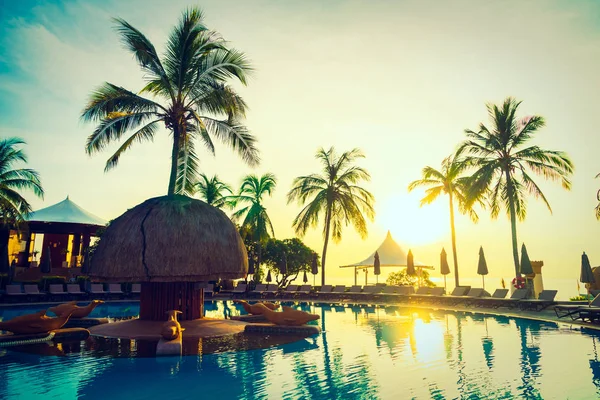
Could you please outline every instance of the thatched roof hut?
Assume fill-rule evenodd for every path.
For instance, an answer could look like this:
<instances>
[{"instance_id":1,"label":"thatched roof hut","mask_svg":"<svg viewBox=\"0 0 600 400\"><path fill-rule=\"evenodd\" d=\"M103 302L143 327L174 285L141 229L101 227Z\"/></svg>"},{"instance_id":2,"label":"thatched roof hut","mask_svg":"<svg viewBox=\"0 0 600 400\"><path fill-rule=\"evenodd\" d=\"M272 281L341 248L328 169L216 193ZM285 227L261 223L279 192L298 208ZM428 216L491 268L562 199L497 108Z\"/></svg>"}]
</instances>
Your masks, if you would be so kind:
<instances>
[{"instance_id":1,"label":"thatched roof hut","mask_svg":"<svg viewBox=\"0 0 600 400\"><path fill-rule=\"evenodd\" d=\"M246 250L241 238L234 224L222 211L201 201L184 196L177 195L152 198L129 210L112 222L103 235L91 261L89 276L97 280L119 282L192 282L222 279L236 279L244 277L247 273L248 265Z\"/></svg>"}]
</instances>

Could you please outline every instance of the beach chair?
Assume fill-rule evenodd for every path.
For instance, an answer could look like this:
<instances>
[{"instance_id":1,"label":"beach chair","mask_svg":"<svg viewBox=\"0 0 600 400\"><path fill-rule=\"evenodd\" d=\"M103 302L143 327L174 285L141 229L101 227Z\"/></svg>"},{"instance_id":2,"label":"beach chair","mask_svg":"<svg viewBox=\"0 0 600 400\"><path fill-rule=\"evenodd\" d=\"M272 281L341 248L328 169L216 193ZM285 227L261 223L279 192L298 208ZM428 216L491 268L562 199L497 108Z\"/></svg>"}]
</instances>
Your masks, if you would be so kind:
<instances>
[{"instance_id":1,"label":"beach chair","mask_svg":"<svg viewBox=\"0 0 600 400\"><path fill-rule=\"evenodd\" d=\"M365 286L362 293L359 297L360 298L365 298L369 300L374 300L377 296L378 294L382 292L383 288L381 286L373 285L371 286Z\"/></svg>"},{"instance_id":2,"label":"beach chair","mask_svg":"<svg viewBox=\"0 0 600 400\"><path fill-rule=\"evenodd\" d=\"M87 294L83 292L82 292L79 284L67 284L67 292L69 295L80 296Z\"/></svg>"},{"instance_id":3,"label":"beach chair","mask_svg":"<svg viewBox=\"0 0 600 400\"><path fill-rule=\"evenodd\" d=\"M408 285L401 285L403 286L398 286L396 290L397 294L396 300L397 299L403 301L409 301L411 300L411 296L415 294L415 290L414 286Z\"/></svg>"},{"instance_id":4,"label":"beach chair","mask_svg":"<svg viewBox=\"0 0 600 400\"><path fill-rule=\"evenodd\" d=\"M341 299L344 294L346 288L345 285L335 285L330 293L330 295L332 298L336 298Z\"/></svg>"},{"instance_id":5,"label":"beach chair","mask_svg":"<svg viewBox=\"0 0 600 400\"><path fill-rule=\"evenodd\" d=\"M213 297L214 293L213 291L214 289L214 285L210 283L206 282L208 283L205 283L203 289L205 298L206 297Z\"/></svg>"},{"instance_id":6,"label":"beach chair","mask_svg":"<svg viewBox=\"0 0 600 400\"><path fill-rule=\"evenodd\" d=\"M266 284L258 283L260 284L256 284L255 288L251 291L248 294L249 297L262 297L263 293L267 290L267 286Z\"/></svg>"},{"instance_id":7,"label":"beach chair","mask_svg":"<svg viewBox=\"0 0 600 400\"><path fill-rule=\"evenodd\" d=\"M502 295L506 296L508 289L497 289L492 297L486 297L482 298L478 301L478 305L489 306L495 308L504 307L513 308L518 305L519 301L524 299L528 292L528 289L523 288L521 289L516 289L512 294L510 298L499 297ZM498 297L493 296L498 293Z\"/></svg>"},{"instance_id":8,"label":"beach chair","mask_svg":"<svg viewBox=\"0 0 600 400\"><path fill-rule=\"evenodd\" d=\"M131 287L131 292L129 292L133 295L139 295L141 292L141 284L139 283L133 283Z\"/></svg>"},{"instance_id":9,"label":"beach chair","mask_svg":"<svg viewBox=\"0 0 600 400\"><path fill-rule=\"evenodd\" d=\"M46 293L40 292L37 284L25 284L27 285L23 285L23 289L25 294L26 294L28 299L34 300L38 300L42 298L46 295Z\"/></svg>"},{"instance_id":10,"label":"beach chair","mask_svg":"<svg viewBox=\"0 0 600 400\"><path fill-rule=\"evenodd\" d=\"M247 291L247 284L245 283L238 283L231 293L231 296L232 298L237 297L243 297L244 293L245 295Z\"/></svg>"},{"instance_id":11,"label":"beach chair","mask_svg":"<svg viewBox=\"0 0 600 400\"><path fill-rule=\"evenodd\" d=\"M124 294L123 290L122 292L122 287L120 283L112 283L108 285L108 289L107 293L110 295L115 295L119 296Z\"/></svg>"},{"instance_id":12,"label":"beach chair","mask_svg":"<svg viewBox=\"0 0 600 400\"><path fill-rule=\"evenodd\" d=\"M280 292L281 297L287 297L292 298L295 294L297 291L299 287L299 285L288 285L284 290Z\"/></svg>"},{"instance_id":13,"label":"beach chair","mask_svg":"<svg viewBox=\"0 0 600 400\"><path fill-rule=\"evenodd\" d=\"M538 299L525 299L520 301L518 305L523 310L527 310L531 309L536 311L540 311L551 305L555 303L554 300L557 294L557 290L544 290L538 295Z\"/></svg>"},{"instance_id":14,"label":"beach chair","mask_svg":"<svg viewBox=\"0 0 600 400\"><path fill-rule=\"evenodd\" d=\"M595 324L600 323L600 307L583 306L579 308L577 312L577 318L572 318L573 320L578 319L584 322L589 322Z\"/></svg>"},{"instance_id":15,"label":"beach chair","mask_svg":"<svg viewBox=\"0 0 600 400\"><path fill-rule=\"evenodd\" d=\"M307 284L306 285L302 285L295 294L295 297L304 296L308 296L311 294L312 286L313 285Z\"/></svg>"},{"instance_id":16,"label":"beach chair","mask_svg":"<svg viewBox=\"0 0 600 400\"><path fill-rule=\"evenodd\" d=\"M64 289L64 285L62 284L50 284L49 287L49 293L51 298L58 299L62 299L68 296L69 295Z\"/></svg>"},{"instance_id":17,"label":"beach chair","mask_svg":"<svg viewBox=\"0 0 600 400\"><path fill-rule=\"evenodd\" d=\"M90 284L90 287L88 291L89 294L95 297L99 296L103 297L108 293L104 291L103 284Z\"/></svg>"},{"instance_id":18,"label":"beach chair","mask_svg":"<svg viewBox=\"0 0 600 400\"><path fill-rule=\"evenodd\" d=\"M276 284L269 284L265 290L262 295L264 297L276 297L279 291L279 286Z\"/></svg>"},{"instance_id":19,"label":"beach chair","mask_svg":"<svg viewBox=\"0 0 600 400\"><path fill-rule=\"evenodd\" d=\"M469 291L470 291L471 287L472 286L458 286L454 288L450 295L451 296L466 296Z\"/></svg>"},{"instance_id":20,"label":"beach chair","mask_svg":"<svg viewBox=\"0 0 600 400\"><path fill-rule=\"evenodd\" d=\"M317 298L324 298L331 294L332 289L332 285L323 285L320 289L319 291L315 291L315 294Z\"/></svg>"},{"instance_id":21,"label":"beach chair","mask_svg":"<svg viewBox=\"0 0 600 400\"><path fill-rule=\"evenodd\" d=\"M345 291L343 295L340 296L344 299L356 299L356 298L361 296L362 294L362 286L360 285L354 285L350 287L348 291Z\"/></svg>"},{"instance_id":22,"label":"beach chair","mask_svg":"<svg viewBox=\"0 0 600 400\"><path fill-rule=\"evenodd\" d=\"M12 284L6 286L6 295L7 299L13 300L15 299L24 298L27 296L22 290L22 286L19 284Z\"/></svg>"},{"instance_id":23,"label":"beach chair","mask_svg":"<svg viewBox=\"0 0 600 400\"><path fill-rule=\"evenodd\" d=\"M383 288L381 292L374 295L374 299L377 300L383 299L388 300L392 300L398 297L398 287L393 285L388 285L384 287Z\"/></svg>"},{"instance_id":24,"label":"beach chair","mask_svg":"<svg viewBox=\"0 0 600 400\"><path fill-rule=\"evenodd\" d=\"M600 309L600 295L597 295L590 303L578 302L578 304L558 305L554 306L554 311L558 318L570 317L572 320L576 320L580 318L579 311L582 309L596 308Z\"/></svg>"}]
</instances>

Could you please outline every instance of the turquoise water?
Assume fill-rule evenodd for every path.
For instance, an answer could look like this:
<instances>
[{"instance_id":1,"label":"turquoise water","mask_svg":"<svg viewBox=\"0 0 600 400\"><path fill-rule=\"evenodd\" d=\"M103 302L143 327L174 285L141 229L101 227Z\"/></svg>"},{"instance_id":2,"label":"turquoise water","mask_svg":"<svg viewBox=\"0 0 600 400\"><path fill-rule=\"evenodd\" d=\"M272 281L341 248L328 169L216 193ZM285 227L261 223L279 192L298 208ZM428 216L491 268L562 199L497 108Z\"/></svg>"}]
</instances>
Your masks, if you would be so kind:
<instances>
[{"instance_id":1,"label":"turquoise water","mask_svg":"<svg viewBox=\"0 0 600 400\"><path fill-rule=\"evenodd\" d=\"M396 307L322 306L317 304L301 306L320 315L321 334L292 343L265 349L186 356L181 358L132 358L94 355L90 347L79 344L54 348L52 357L0 349L0 399L188 399L192 398L247 399L456 399L503 398L592 399L600 397L600 363L596 349L600 336L596 331L576 329L557 324L475 314L417 310ZM96 309L95 316L121 318L137 315L137 306L134 302L118 305L105 305ZM207 316L222 317L227 307L233 315L241 312L230 302L207 302ZM0 317L6 320L18 314L37 310L40 306L29 308L0 308Z\"/></svg>"}]
</instances>

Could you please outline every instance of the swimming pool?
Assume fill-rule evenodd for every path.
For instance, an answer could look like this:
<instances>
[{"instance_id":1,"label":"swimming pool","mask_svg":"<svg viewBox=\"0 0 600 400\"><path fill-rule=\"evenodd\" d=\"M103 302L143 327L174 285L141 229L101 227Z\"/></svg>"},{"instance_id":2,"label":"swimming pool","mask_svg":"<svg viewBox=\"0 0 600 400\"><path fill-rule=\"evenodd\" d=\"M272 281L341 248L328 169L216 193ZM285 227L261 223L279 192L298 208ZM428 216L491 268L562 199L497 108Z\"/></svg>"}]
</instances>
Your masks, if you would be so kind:
<instances>
[{"instance_id":1,"label":"swimming pool","mask_svg":"<svg viewBox=\"0 0 600 400\"><path fill-rule=\"evenodd\" d=\"M355 398L406 399L497 398L592 399L600 397L600 364L596 348L600 335L595 331L530 320L475 314L410 309L397 307L337 306L306 304L302 307L320 315L321 334L295 342L264 349L196 355L179 358L135 358L92 355L88 348L72 349L64 356L47 356L0 349L0 399L148 399L152 398L171 399L207 398L232 399L308 399ZM94 315L118 318L135 316L138 308L135 303L103 305L94 311ZM240 311L232 302L208 302L206 316L222 317L225 312L239 315ZM18 314L38 310L40 306L29 308L0 307L0 317L6 320Z\"/></svg>"}]
</instances>

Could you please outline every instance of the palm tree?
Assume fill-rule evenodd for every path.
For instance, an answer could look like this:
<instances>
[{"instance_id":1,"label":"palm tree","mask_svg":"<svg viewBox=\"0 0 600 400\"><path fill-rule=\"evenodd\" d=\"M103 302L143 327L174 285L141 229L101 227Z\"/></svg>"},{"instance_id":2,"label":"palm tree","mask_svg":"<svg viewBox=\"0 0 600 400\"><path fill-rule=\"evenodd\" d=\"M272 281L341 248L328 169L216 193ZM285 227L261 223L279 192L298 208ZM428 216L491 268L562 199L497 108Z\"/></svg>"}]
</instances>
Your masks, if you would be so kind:
<instances>
[{"instance_id":1,"label":"palm tree","mask_svg":"<svg viewBox=\"0 0 600 400\"><path fill-rule=\"evenodd\" d=\"M442 194L447 194L449 198L451 236L455 278L455 285L459 287L459 279L454 216L454 199L456 199L458 204L459 210L462 214L468 214L473 222L478 222L478 215L468 204L466 196L468 189L467 183L468 178L461 176L467 167L467 165L451 155L442 161L442 169L439 171L427 165L422 171L422 179L411 182L408 187L409 192L421 186L430 187L425 191L426 195L421 201L421 206L432 203Z\"/></svg>"},{"instance_id":2,"label":"palm tree","mask_svg":"<svg viewBox=\"0 0 600 400\"><path fill-rule=\"evenodd\" d=\"M200 179L196 186L196 192L202 200L208 204L218 208L221 208L231 204L233 191L230 186L220 180L216 175L211 178L204 174L199 174Z\"/></svg>"},{"instance_id":3,"label":"palm tree","mask_svg":"<svg viewBox=\"0 0 600 400\"><path fill-rule=\"evenodd\" d=\"M158 55L153 44L138 30L123 19L114 19L117 30L125 47L132 52L148 82L139 94L111 83L106 82L93 92L81 116L82 120L97 123L96 129L87 139L86 150L89 155L104 150L111 142L120 141L127 132L133 132L107 161L105 172L116 166L122 154L137 142L152 141L161 123L169 130L173 139L168 194L193 194L198 177L198 158L195 148L195 140L199 139L209 152L215 153L213 137L225 143L238 153L249 165L256 165L259 160L254 138L240 121L245 115L246 103L226 82L234 77L245 85L251 68L243 53L226 47L226 42L216 33L207 29L203 24L203 17L200 9L192 8L184 12L181 19L169 37L165 54L162 59ZM144 93L151 97L141 97ZM155 99L163 99L162 104Z\"/></svg>"},{"instance_id":4,"label":"palm tree","mask_svg":"<svg viewBox=\"0 0 600 400\"><path fill-rule=\"evenodd\" d=\"M374 196L369 192L356 184L362 181L370 181L370 174L364 169L354 165L355 161L365 156L358 148L342 153L338 158L333 147L326 151L322 148L317 151L316 156L323 166L322 174L313 174L295 178L292 189L287 194L288 204L295 201L304 207L292 222L297 236L304 236L309 227L318 225L320 216L324 216L324 227L323 231L324 243L322 257L322 285L325 285L325 269L327 248L331 229L334 242L339 242L342 237L342 231L343 225L352 224L363 239L367 237L367 227L364 215L372 221L375 214L373 207Z\"/></svg>"},{"instance_id":5,"label":"palm tree","mask_svg":"<svg viewBox=\"0 0 600 400\"><path fill-rule=\"evenodd\" d=\"M34 170L25 168L15 169L13 165L20 162L27 163L27 157L23 150L16 147L25 143L21 138L7 138L5 139L0 139L0 271L7 271L8 267L8 244L10 233L10 229L24 220L27 215L31 212L31 207L28 202L19 192L23 190L31 190L38 197L43 198L44 192L40 180L38 172Z\"/></svg>"},{"instance_id":6,"label":"palm tree","mask_svg":"<svg viewBox=\"0 0 600 400\"><path fill-rule=\"evenodd\" d=\"M481 122L478 132L466 130L467 140L460 145L457 154L467 153L465 161L476 168L471 180L468 196L471 203L480 197L486 197L489 202L492 218L497 218L502 205L506 209L511 221L513 256L516 276L520 277L516 224L517 219L524 220L526 216L526 206L525 195L530 194L541 199L552 213L549 202L531 176L530 171L547 179L561 182L563 188L570 190L571 183L568 177L573 171L573 165L565 152L546 150L534 145L525 146L545 123L544 118L536 115L516 118L517 107L522 104L509 96L501 107L491 104L486 105L492 124L490 129Z\"/></svg>"},{"instance_id":7,"label":"palm tree","mask_svg":"<svg viewBox=\"0 0 600 400\"><path fill-rule=\"evenodd\" d=\"M272 173L267 173L259 178L255 175L248 175L243 179L239 193L234 199L236 205L244 206L233 214L233 219L237 221L243 219L241 226L241 231L251 235L256 248L257 258L256 270L258 271L261 262L262 246L269 238L274 236L274 230L271 221L263 204L261 203L263 196L267 195L271 196L276 186L276 178Z\"/></svg>"}]
</instances>

